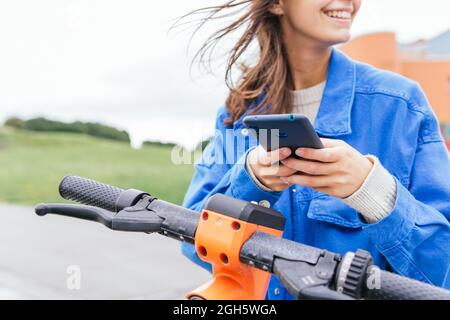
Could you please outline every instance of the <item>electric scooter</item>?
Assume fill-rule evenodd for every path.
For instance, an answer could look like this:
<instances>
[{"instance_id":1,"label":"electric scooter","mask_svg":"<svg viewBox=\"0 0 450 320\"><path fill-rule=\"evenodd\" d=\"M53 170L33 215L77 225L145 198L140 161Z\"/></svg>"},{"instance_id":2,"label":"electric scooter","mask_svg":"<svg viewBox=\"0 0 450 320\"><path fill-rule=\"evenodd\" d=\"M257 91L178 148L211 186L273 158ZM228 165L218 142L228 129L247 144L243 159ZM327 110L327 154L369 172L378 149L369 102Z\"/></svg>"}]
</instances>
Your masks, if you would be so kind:
<instances>
[{"instance_id":1,"label":"electric scooter","mask_svg":"<svg viewBox=\"0 0 450 320\"><path fill-rule=\"evenodd\" d=\"M328 299L338 300L361 299L403 299L450 300L450 291L382 270L373 265L371 255L365 251L348 252L343 256L331 252L281 238L285 222L283 215L275 210L220 194L216 194L209 198L201 213L160 200L143 191L132 189L125 190L85 178L74 176L65 176L58 187L62 198L75 201L83 205L59 204L39 204L35 210L38 215L54 214L98 222L113 230L135 232L156 233L194 245L199 257L212 265L212 280L187 294L187 300L259 300L265 298L271 274L275 276L296 299Z\"/></svg>"}]
</instances>

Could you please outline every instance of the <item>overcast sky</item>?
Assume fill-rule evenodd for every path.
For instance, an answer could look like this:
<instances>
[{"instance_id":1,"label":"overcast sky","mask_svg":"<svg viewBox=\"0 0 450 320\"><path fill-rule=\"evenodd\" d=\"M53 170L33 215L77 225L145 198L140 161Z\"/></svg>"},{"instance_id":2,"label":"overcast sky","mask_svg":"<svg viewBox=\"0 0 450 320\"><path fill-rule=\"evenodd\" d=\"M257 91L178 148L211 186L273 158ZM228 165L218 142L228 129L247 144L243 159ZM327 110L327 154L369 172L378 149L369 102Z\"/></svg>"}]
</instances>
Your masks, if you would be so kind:
<instances>
[{"instance_id":1,"label":"overcast sky","mask_svg":"<svg viewBox=\"0 0 450 320\"><path fill-rule=\"evenodd\" d=\"M41 115L64 120L80 119L107 123L129 130L135 143L145 139L173 141L189 146L212 133L214 114L226 97L226 90L221 75L200 77L199 72L194 72L194 82L189 74L189 57L186 53L188 32L167 34L173 19L189 10L220 2L209 0L178 0L170 1L126 0L0 0L0 120L12 115L27 117ZM397 31L399 40L405 42L434 36L450 28L450 1L436 0L363 0L363 7L353 29L355 36L374 31ZM205 29L203 35L214 29L211 25Z\"/></svg>"}]
</instances>

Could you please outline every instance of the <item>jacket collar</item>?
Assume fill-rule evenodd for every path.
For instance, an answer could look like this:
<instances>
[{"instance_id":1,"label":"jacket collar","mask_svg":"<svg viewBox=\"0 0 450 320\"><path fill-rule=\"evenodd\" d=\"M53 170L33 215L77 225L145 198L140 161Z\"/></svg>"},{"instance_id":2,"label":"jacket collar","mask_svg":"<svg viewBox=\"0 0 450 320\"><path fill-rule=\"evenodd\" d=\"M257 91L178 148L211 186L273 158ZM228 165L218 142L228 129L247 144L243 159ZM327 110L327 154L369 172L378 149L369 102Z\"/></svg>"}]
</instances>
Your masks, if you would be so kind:
<instances>
[{"instance_id":1,"label":"jacket collar","mask_svg":"<svg viewBox=\"0 0 450 320\"><path fill-rule=\"evenodd\" d=\"M319 135L330 137L351 134L351 111L354 99L356 76L355 63L343 53L337 49L333 47L330 60L326 85L314 126Z\"/></svg>"}]
</instances>

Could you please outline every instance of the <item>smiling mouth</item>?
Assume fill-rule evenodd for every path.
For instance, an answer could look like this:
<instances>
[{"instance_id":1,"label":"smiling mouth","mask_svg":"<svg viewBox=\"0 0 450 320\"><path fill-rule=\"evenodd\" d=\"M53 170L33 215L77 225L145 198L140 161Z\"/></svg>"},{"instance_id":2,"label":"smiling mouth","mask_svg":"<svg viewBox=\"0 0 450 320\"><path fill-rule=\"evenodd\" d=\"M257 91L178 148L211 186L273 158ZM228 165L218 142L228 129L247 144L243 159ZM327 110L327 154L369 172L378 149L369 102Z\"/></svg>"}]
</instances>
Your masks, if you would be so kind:
<instances>
[{"instance_id":1,"label":"smiling mouth","mask_svg":"<svg viewBox=\"0 0 450 320\"><path fill-rule=\"evenodd\" d=\"M328 11L322 11L324 14L331 18L343 20L351 20L352 18L352 13L348 11L336 10L332 10Z\"/></svg>"}]
</instances>

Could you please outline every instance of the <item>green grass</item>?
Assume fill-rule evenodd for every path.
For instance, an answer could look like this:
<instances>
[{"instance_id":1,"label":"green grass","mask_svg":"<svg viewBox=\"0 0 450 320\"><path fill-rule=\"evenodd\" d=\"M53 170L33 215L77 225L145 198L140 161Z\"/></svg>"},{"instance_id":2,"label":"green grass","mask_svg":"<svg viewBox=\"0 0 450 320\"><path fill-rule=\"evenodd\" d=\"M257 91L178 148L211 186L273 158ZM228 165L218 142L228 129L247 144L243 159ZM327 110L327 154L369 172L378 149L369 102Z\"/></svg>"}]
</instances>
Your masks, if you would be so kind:
<instances>
[{"instance_id":1,"label":"green grass","mask_svg":"<svg viewBox=\"0 0 450 320\"><path fill-rule=\"evenodd\" d=\"M170 158L171 149L166 147L150 146L145 147L140 150L135 150L125 143L93 138L85 135L76 134L28 132L0 126L0 202L6 202L32 205L42 202L61 202L58 192L58 185L62 177L68 174L72 174L87 177L124 188L134 188L143 190L164 200L180 204L193 173L193 165L173 165Z\"/></svg>"}]
</instances>

